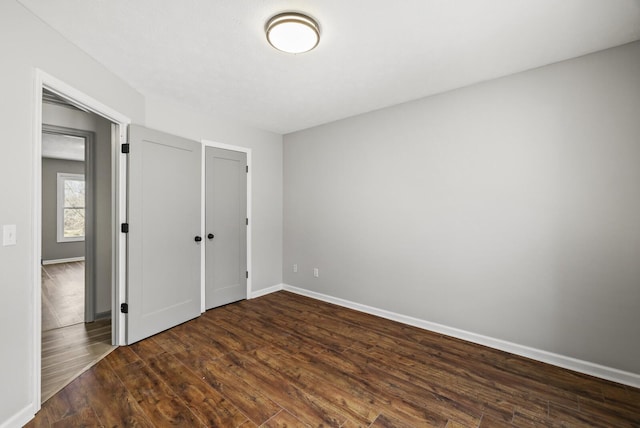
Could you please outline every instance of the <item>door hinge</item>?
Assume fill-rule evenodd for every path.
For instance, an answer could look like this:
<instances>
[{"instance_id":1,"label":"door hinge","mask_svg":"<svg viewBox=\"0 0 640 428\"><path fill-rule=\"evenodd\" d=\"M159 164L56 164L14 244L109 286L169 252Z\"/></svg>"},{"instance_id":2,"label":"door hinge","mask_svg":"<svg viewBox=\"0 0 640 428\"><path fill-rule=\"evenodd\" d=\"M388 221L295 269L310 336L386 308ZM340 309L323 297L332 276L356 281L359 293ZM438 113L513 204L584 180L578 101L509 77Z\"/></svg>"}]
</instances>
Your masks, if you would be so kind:
<instances>
[{"instance_id":1,"label":"door hinge","mask_svg":"<svg viewBox=\"0 0 640 428\"><path fill-rule=\"evenodd\" d=\"M128 143L126 143L121 145L121 151L123 154L127 154L130 153L130 144Z\"/></svg>"},{"instance_id":2,"label":"door hinge","mask_svg":"<svg viewBox=\"0 0 640 428\"><path fill-rule=\"evenodd\" d=\"M249 221L247 217L246 219L246 225L248 226L249 225Z\"/></svg>"},{"instance_id":3,"label":"door hinge","mask_svg":"<svg viewBox=\"0 0 640 428\"><path fill-rule=\"evenodd\" d=\"M248 279L249 278L249 274L247 270L246 272L246 278Z\"/></svg>"},{"instance_id":4,"label":"door hinge","mask_svg":"<svg viewBox=\"0 0 640 428\"><path fill-rule=\"evenodd\" d=\"M249 171L249 168L247 164L246 169L246 173L250 172Z\"/></svg>"},{"instance_id":5,"label":"door hinge","mask_svg":"<svg viewBox=\"0 0 640 428\"><path fill-rule=\"evenodd\" d=\"M120 312L126 314L128 313L128 303L122 303L120 306Z\"/></svg>"},{"instance_id":6,"label":"door hinge","mask_svg":"<svg viewBox=\"0 0 640 428\"><path fill-rule=\"evenodd\" d=\"M129 224L127 223L122 223L121 226L121 232L124 233L128 233L129 231Z\"/></svg>"}]
</instances>

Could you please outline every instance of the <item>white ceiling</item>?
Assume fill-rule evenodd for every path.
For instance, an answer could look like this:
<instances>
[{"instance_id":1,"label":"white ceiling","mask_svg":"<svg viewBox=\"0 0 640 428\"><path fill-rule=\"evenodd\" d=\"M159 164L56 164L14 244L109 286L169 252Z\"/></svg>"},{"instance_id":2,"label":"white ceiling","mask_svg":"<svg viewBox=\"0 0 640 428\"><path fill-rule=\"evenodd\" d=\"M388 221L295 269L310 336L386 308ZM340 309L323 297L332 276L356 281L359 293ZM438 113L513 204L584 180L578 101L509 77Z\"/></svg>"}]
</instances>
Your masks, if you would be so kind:
<instances>
[{"instance_id":1,"label":"white ceiling","mask_svg":"<svg viewBox=\"0 0 640 428\"><path fill-rule=\"evenodd\" d=\"M84 161L85 157L85 139L81 137L43 132L42 135L42 158L48 158L79 161Z\"/></svg>"},{"instance_id":2,"label":"white ceiling","mask_svg":"<svg viewBox=\"0 0 640 428\"><path fill-rule=\"evenodd\" d=\"M145 95L170 99L211 114L235 118L249 125L281 133L287 133L497 77L567 59L640 39L640 0L324 0L320 1L300 0L18 0L71 41ZM298 55L285 54L270 47L264 36L264 23L276 13L289 10L302 11L316 18L321 26L322 40L314 51Z\"/></svg>"}]
</instances>

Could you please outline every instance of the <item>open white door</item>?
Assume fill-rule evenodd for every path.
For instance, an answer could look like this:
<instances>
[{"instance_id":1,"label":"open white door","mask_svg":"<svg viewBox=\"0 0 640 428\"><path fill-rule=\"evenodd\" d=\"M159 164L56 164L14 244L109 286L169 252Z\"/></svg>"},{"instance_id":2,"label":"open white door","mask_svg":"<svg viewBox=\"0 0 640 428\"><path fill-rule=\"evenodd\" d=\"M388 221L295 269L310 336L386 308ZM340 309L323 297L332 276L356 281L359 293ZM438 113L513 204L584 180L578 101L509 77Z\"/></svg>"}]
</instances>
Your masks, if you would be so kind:
<instances>
[{"instance_id":1,"label":"open white door","mask_svg":"<svg viewBox=\"0 0 640 428\"><path fill-rule=\"evenodd\" d=\"M127 343L130 344L172 327L200 315L201 304L200 271L201 178L201 145L197 142L132 125L130 131L129 176L128 288Z\"/></svg>"}]
</instances>

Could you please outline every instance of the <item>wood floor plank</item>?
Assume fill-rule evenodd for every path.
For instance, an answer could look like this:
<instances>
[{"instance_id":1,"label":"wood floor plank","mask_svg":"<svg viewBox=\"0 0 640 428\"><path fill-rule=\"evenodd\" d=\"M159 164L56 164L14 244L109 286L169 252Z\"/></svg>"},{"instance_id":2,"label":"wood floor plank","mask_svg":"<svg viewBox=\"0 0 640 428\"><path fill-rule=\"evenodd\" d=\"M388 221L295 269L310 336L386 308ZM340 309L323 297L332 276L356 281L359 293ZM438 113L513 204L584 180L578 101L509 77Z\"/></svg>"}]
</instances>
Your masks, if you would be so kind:
<instances>
[{"instance_id":1,"label":"wood floor plank","mask_svg":"<svg viewBox=\"0 0 640 428\"><path fill-rule=\"evenodd\" d=\"M50 399L44 403L43 407L47 410L48 414L52 421L60 420L68 417L80 412L84 409L90 407L88 399L81 390L79 381L74 381Z\"/></svg>"},{"instance_id":2,"label":"wood floor plank","mask_svg":"<svg viewBox=\"0 0 640 428\"><path fill-rule=\"evenodd\" d=\"M119 348L49 400L28 427L75 426L164 426L168 425L254 427L334 426L339 427L438 427L442 428L535 426L548 427L640 427L640 390L540 363L528 359L285 292L277 293L211 310L200 317L131 346ZM46 334L49 345L65 352L64 337ZM68 331L68 336L86 340L87 333Z\"/></svg>"},{"instance_id":3,"label":"wood floor plank","mask_svg":"<svg viewBox=\"0 0 640 428\"><path fill-rule=\"evenodd\" d=\"M393 419L400 421L404 424L415 427L436 428L445 428L447 421L447 419L421 406L392 397L390 405L381 409L383 413Z\"/></svg>"},{"instance_id":4,"label":"wood floor plank","mask_svg":"<svg viewBox=\"0 0 640 428\"><path fill-rule=\"evenodd\" d=\"M165 352L162 346L157 342L157 335L137 342L129 346L130 349L138 355L141 359L145 360L153 356L155 356Z\"/></svg>"},{"instance_id":5,"label":"wood floor plank","mask_svg":"<svg viewBox=\"0 0 640 428\"><path fill-rule=\"evenodd\" d=\"M254 349L261 345L245 335L242 340L233 332L223 328L214 322L210 321L205 317L201 317L193 323L194 328L207 332L203 335L207 342L214 346L219 352L223 354L231 352L242 352Z\"/></svg>"},{"instance_id":6,"label":"wood floor plank","mask_svg":"<svg viewBox=\"0 0 640 428\"><path fill-rule=\"evenodd\" d=\"M221 360L225 363L227 369L232 371L239 377L246 379L250 383L257 386L267 394L271 399L303 422L315 426L325 425L339 427L347 418L337 413L320 398L304 391L286 381L278 374L266 367L246 360L240 356L234 353L225 355Z\"/></svg>"},{"instance_id":7,"label":"wood floor plank","mask_svg":"<svg viewBox=\"0 0 640 428\"><path fill-rule=\"evenodd\" d=\"M114 370L126 388L131 394L145 413L151 423L157 426L181 426L202 427L207 426L204 420L198 419L195 414L191 412L183 400L150 368L141 360L128 365L122 365Z\"/></svg>"},{"instance_id":8,"label":"wood floor plank","mask_svg":"<svg viewBox=\"0 0 640 428\"><path fill-rule=\"evenodd\" d=\"M156 344L162 348L159 350L165 351L171 353L176 353L184 351L192 347L183 341L184 337L180 335L173 329L165 331L163 334L155 335L153 338Z\"/></svg>"},{"instance_id":9,"label":"wood floor plank","mask_svg":"<svg viewBox=\"0 0 640 428\"><path fill-rule=\"evenodd\" d=\"M351 340L347 337L338 333L320 327L314 324L298 320L292 317L291 313L284 310L278 310L276 306L269 308L274 312L271 319L273 323L294 332L297 337L301 337L308 341L317 343L322 345L323 347L341 352L351 346Z\"/></svg>"},{"instance_id":10,"label":"wood floor plank","mask_svg":"<svg viewBox=\"0 0 640 428\"><path fill-rule=\"evenodd\" d=\"M206 359L205 363L199 363L195 365L189 365L192 367L197 366L197 373L202 376L203 380L227 398L256 424L260 424L269 419L283 409L265 395L262 391L242 378L227 370L223 362L218 360Z\"/></svg>"},{"instance_id":11,"label":"wood floor plank","mask_svg":"<svg viewBox=\"0 0 640 428\"><path fill-rule=\"evenodd\" d=\"M388 336L404 338L410 341L419 341L426 332L418 328L403 324L392 322L380 322L381 318L372 315L344 308L335 311L335 305L318 305L316 300L303 296L293 294L285 291L277 294L275 293L265 296L268 304L277 304L281 299L281 295L286 295L289 300L297 305L303 305L305 309L317 313L321 313L330 318L338 319L352 324L359 325L371 331ZM435 333L428 332L430 335Z\"/></svg>"},{"instance_id":12,"label":"wood floor plank","mask_svg":"<svg viewBox=\"0 0 640 428\"><path fill-rule=\"evenodd\" d=\"M413 428L415 425L406 422L399 419L382 414L380 414L370 426L372 428Z\"/></svg>"},{"instance_id":13,"label":"wood floor plank","mask_svg":"<svg viewBox=\"0 0 640 428\"><path fill-rule=\"evenodd\" d=\"M379 359L384 360L385 352L393 352L397 354L395 362L409 370L412 375L419 374L422 379L434 385L448 385L456 387L449 391L441 390L442 394L447 395L451 392L481 401L484 405L485 409L491 411L494 416L502 417L505 421L511 420L514 408L519 403L534 400L545 401L552 397L556 402L569 407L577 407L577 398L575 394L567 393L563 395L549 393L547 386L535 381L525 380L527 388L523 389L521 379L517 388L509 385L516 383L512 376L505 373L499 369L481 364L470 365L466 359L444 354L440 351L436 354L430 355L432 351L419 344L405 343L397 339L381 337L376 347L383 350L368 350L370 356L378 355ZM355 345L355 349L370 349Z\"/></svg>"},{"instance_id":14,"label":"wood floor plank","mask_svg":"<svg viewBox=\"0 0 640 428\"><path fill-rule=\"evenodd\" d=\"M81 411L63 419L59 420L52 424L51 423L51 428L67 428L71 427L96 428L103 427L103 426L98 419L97 416L92 408L87 407L82 409Z\"/></svg>"},{"instance_id":15,"label":"wood floor plank","mask_svg":"<svg viewBox=\"0 0 640 428\"><path fill-rule=\"evenodd\" d=\"M220 394L197 376L171 354L162 353L146 361L153 372L163 379L186 403L194 414L198 416L208 427L236 427L246 421L247 417L238 410L227 398Z\"/></svg>"},{"instance_id":16,"label":"wood floor plank","mask_svg":"<svg viewBox=\"0 0 640 428\"><path fill-rule=\"evenodd\" d=\"M206 328L203 328L205 324L197 323L198 319L191 322L183 324L177 327L175 332L187 346L187 347L217 358L229 352L233 351L220 336L220 331L210 334Z\"/></svg>"},{"instance_id":17,"label":"wood floor plank","mask_svg":"<svg viewBox=\"0 0 640 428\"><path fill-rule=\"evenodd\" d=\"M374 408L389 404L389 403L378 398L368 390L366 384L360 381L356 380L353 376L347 377L337 368L331 365L325 363L324 358L309 354L307 359L299 353L294 355L290 355L274 347L268 347L254 352L257 357L269 364L277 366L281 372L292 378L299 379L304 379L307 383L321 382L328 382L335 388L348 393L353 397L369 405Z\"/></svg>"},{"instance_id":18,"label":"wood floor plank","mask_svg":"<svg viewBox=\"0 0 640 428\"><path fill-rule=\"evenodd\" d=\"M136 362L141 360L139 356L129 347L120 347L117 352L112 352L105 357L105 361L113 368L116 369Z\"/></svg>"},{"instance_id":19,"label":"wood floor plank","mask_svg":"<svg viewBox=\"0 0 640 428\"><path fill-rule=\"evenodd\" d=\"M365 398L356 392L340 388L325 378L314 374L301 364L297 365L294 359L286 359L281 355L274 356L269 351L255 350L246 357L257 363L268 367L280 374L297 387L323 399L327 402L332 404L335 410L353 421L361 423L365 426L370 425L378 414L376 399L371 395Z\"/></svg>"},{"instance_id":20,"label":"wood floor plank","mask_svg":"<svg viewBox=\"0 0 640 428\"><path fill-rule=\"evenodd\" d=\"M481 385L464 382L465 378L457 379L446 375L447 373L438 370L432 366L421 365L414 360L413 364L403 363L401 356L392 362L388 362L388 353L382 351L376 346L368 346L363 348L355 347L349 350L362 358L367 357L367 364L379 371L385 372L403 381L430 392L441 402L446 401L457 404L448 407L454 408L459 405L462 418L467 423L474 423L488 408L495 414L499 415L505 420L510 420L514 414L515 403L506 401L494 401L489 397L481 396ZM447 417L456 419L460 417L444 413ZM483 405L478 405L479 401Z\"/></svg>"},{"instance_id":21,"label":"wood floor plank","mask_svg":"<svg viewBox=\"0 0 640 428\"><path fill-rule=\"evenodd\" d=\"M304 342L315 348L320 352L327 348L327 344L316 341L308 335L298 331L298 323L294 319L287 317L279 319L283 317L272 309L272 308L268 308L259 314L250 314L243 320L242 324L257 334L261 334L267 337L271 336L270 342L277 342L284 346L288 343L292 342L297 343Z\"/></svg>"},{"instance_id":22,"label":"wood floor plank","mask_svg":"<svg viewBox=\"0 0 640 428\"><path fill-rule=\"evenodd\" d=\"M484 415L478 428L512 428L515 426L510 422L506 422L500 419L493 418L493 417L488 415ZM536 426L532 422L528 422L525 426ZM545 425L540 425L543 426Z\"/></svg>"},{"instance_id":23,"label":"wood floor plank","mask_svg":"<svg viewBox=\"0 0 640 428\"><path fill-rule=\"evenodd\" d=\"M434 413L422 404L416 404L404 400L396 394L380 386L378 378L370 373L366 367L344 358L343 354L329 350L324 354L313 354L301 352L295 356L310 362L319 369L328 372L337 370L336 375L341 375L348 379L352 393L368 394L370 390L380 410L384 410L402 420L409 421L416 426L444 426L447 419ZM425 397L419 396L417 402Z\"/></svg>"},{"instance_id":24,"label":"wood floor plank","mask_svg":"<svg viewBox=\"0 0 640 428\"><path fill-rule=\"evenodd\" d=\"M281 428L304 427L310 427L310 425L304 423L299 420L285 410L282 410L272 418L268 420L268 421L261 425L261 427L266 428Z\"/></svg>"},{"instance_id":25,"label":"wood floor plank","mask_svg":"<svg viewBox=\"0 0 640 428\"><path fill-rule=\"evenodd\" d=\"M456 402L438 394L412 381L403 379L390 365L385 369L378 367L372 360L368 360L367 356L352 350L348 350L342 354L344 358L366 368L366 377L381 390L401 400L410 402L434 414L434 419L444 419L444 422L452 418L463 421L470 425L478 425L483 411L478 406L474 408L463 402Z\"/></svg>"},{"instance_id":26,"label":"wood floor plank","mask_svg":"<svg viewBox=\"0 0 640 428\"><path fill-rule=\"evenodd\" d=\"M211 320L206 317L202 317L203 328L206 329L208 335L213 335L216 339L216 343L220 345L220 349L229 350L226 352L243 352L250 351L265 345L265 341L261 339L255 338L250 335L247 335L245 331L239 330L228 324L225 324Z\"/></svg>"},{"instance_id":27,"label":"wood floor plank","mask_svg":"<svg viewBox=\"0 0 640 428\"><path fill-rule=\"evenodd\" d=\"M630 406L620 406L594 400L588 397L580 397L580 408L581 412L603 420L608 421L627 424L629 426L640 426L640 416L636 410Z\"/></svg>"},{"instance_id":28,"label":"wood floor plank","mask_svg":"<svg viewBox=\"0 0 640 428\"><path fill-rule=\"evenodd\" d=\"M141 408L106 362L101 361L78 378L80 388L100 422L106 426L129 426L150 427L154 426Z\"/></svg>"},{"instance_id":29,"label":"wood floor plank","mask_svg":"<svg viewBox=\"0 0 640 428\"><path fill-rule=\"evenodd\" d=\"M280 342L284 337L288 337L288 335L282 335L278 336L271 334L267 331L263 330L258 331L254 328L242 322L232 320L218 319L211 319L211 322L215 322L217 326L225 330L241 340L247 340L254 346L246 349L254 349L258 347L267 346L275 341Z\"/></svg>"}]
</instances>

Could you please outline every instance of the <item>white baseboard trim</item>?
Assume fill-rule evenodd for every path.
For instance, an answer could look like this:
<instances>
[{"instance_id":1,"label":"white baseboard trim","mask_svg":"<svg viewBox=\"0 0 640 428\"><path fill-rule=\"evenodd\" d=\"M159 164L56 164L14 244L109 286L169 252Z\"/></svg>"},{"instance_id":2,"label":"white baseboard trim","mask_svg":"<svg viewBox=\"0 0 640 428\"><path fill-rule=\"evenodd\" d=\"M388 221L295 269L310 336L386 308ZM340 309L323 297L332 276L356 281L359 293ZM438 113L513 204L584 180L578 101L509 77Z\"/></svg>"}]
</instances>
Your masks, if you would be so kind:
<instances>
[{"instance_id":1,"label":"white baseboard trim","mask_svg":"<svg viewBox=\"0 0 640 428\"><path fill-rule=\"evenodd\" d=\"M384 318L467 341L507 352L581 373L635 387L640 389L640 374L628 372L586 361L498 339L404 315L342 299L289 285L284 283L282 289L290 292Z\"/></svg>"},{"instance_id":2,"label":"white baseboard trim","mask_svg":"<svg viewBox=\"0 0 640 428\"><path fill-rule=\"evenodd\" d=\"M67 263L81 261L85 261L85 257L75 257L73 258L58 259L48 260L42 260L42 265L47 265L63 263Z\"/></svg>"},{"instance_id":3,"label":"white baseboard trim","mask_svg":"<svg viewBox=\"0 0 640 428\"><path fill-rule=\"evenodd\" d=\"M248 298L251 299L259 297L279 291L283 290L284 286L284 284L277 284L277 285L254 291L251 294Z\"/></svg>"},{"instance_id":4,"label":"white baseboard trim","mask_svg":"<svg viewBox=\"0 0 640 428\"><path fill-rule=\"evenodd\" d=\"M11 417L0 424L0 428L10 428L21 427L27 424L34 416L34 406L30 404Z\"/></svg>"},{"instance_id":5,"label":"white baseboard trim","mask_svg":"<svg viewBox=\"0 0 640 428\"><path fill-rule=\"evenodd\" d=\"M100 312L95 314L94 318L97 322L97 320L110 319L112 314L112 311L110 310L102 312Z\"/></svg>"}]
</instances>

